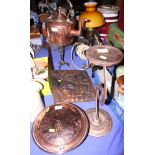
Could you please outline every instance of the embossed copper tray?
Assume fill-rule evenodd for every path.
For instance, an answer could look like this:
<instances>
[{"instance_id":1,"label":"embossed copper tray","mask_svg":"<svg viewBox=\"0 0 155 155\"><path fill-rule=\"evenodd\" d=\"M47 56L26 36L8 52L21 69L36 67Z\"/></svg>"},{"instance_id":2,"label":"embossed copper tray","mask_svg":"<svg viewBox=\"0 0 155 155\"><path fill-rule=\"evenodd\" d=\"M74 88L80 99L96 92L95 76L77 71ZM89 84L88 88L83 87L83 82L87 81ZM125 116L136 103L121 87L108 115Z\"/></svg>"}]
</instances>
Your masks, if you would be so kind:
<instances>
[{"instance_id":1,"label":"embossed copper tray","mask_svg":"<svg viewBox=\"0 0 155 155\"><path fill-rule=\"evenodd\" d=\"M52 70L50 71L51 83L51 88L55 104L56 103L67 103L80 102L84 102L95 101L95 90L93 86L92 82L88 75L86 71L70 70Z\"/></svg>"},{"instance_id":2,"label":"embossed copper tray","mask_svg":"<svg viewBox=\"0 0 155 155\"><path fill-rule=\"evenodd\" d=\"M43 150L47 152L57 154L61 154L69 151L74 149L78 146L84 141L88 134L89 125L87 117L84 111L82 110L78 107L72 104L66 104L68 103L64 104L56 104L48 107L39 113L34 122L32 128L32 133L34 140L39 147Z\"/></svg>"}]
</instances>

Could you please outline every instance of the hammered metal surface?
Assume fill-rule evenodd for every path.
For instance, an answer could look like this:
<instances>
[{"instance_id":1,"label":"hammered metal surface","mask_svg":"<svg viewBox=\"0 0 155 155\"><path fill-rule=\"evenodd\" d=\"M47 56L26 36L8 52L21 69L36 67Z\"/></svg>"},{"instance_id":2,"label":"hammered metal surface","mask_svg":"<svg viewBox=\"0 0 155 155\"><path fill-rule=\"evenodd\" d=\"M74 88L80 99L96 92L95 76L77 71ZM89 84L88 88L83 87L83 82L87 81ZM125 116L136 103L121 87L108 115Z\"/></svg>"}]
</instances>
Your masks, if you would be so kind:
<instances>
[{"instance_id":1,"label":"hammered metal surface","mask_svg":"<svg viewBox=\"0 0 155 155\"><path fill-rule=\"evenodd\" d=\"M90 125L90 127L89 134L95 137L99 137L107 135L110 131L112 127L112 120L110 115L106 111L99 109L99 118L101 119L97 120L96 117L96 109L94 108L92 109L88 109L86 112L87 115L89 119Z\"/></svg>"},{"instance_id":2,"label":"hammered metal surface","mask_svg":"<svg viewBox=\"0 0 155 155\"><path fill-rule=\"evenodd\" d=\"M56 37L55 39L56 41L55 42L53 41L52 43L51 39L47 38L46 42L47 42L49 46L64 46L69 44L73 42L74 38L72 38L69 40L70 39L66 39L62 38L64 39L59 38L59 40L56 40ZM62 40L63 40L63 41L62 42ZM64 42L64 40L65 40L65 41Z\"/></svg>"},{"instance_id":3,"label":"hammered metal surface","mask_svg":"<svg viewBox=\"0 0 155 155\"><path fill-rule=\"evenodd\" d=\"M81 109L76 106L72 104L56 104L44 109L37 117L33 124L32 132L34 140L39 147L45 151L52 153L60 154L71 150L75 148L81 144L87 136L89 127L88 120L86 115Z\"/></svg>"},{"instance_id":4,"label":"hammered metal surface","mask_svg":"<svg viewBox=\"0 0 155 155\"><path fill-rule=\"evenodd\" d=\"M55 71L51 70L50 72L51 82L51 88L55 104L56 103L67 103L80 102L84 102L95 101L95 89L93 86L92 82L89 77L86 71L71 70L67 70L63 71L64 70Z\"/></svg>"},{"instance_id":5,"label":"hammered metal surface","mask_svg":"<svg viewBox=\"0 0 155 155\"><path fill-rule=\"evenodd\" d=\"M102 66L110 66L120 63L123 59L123 53L118 49L114 47L105 45L101 45L99 46L93 46L89 48L86 52L86 58L88 59L89 63L91 63L95 65Z\"/></svg>"}]
</instances>

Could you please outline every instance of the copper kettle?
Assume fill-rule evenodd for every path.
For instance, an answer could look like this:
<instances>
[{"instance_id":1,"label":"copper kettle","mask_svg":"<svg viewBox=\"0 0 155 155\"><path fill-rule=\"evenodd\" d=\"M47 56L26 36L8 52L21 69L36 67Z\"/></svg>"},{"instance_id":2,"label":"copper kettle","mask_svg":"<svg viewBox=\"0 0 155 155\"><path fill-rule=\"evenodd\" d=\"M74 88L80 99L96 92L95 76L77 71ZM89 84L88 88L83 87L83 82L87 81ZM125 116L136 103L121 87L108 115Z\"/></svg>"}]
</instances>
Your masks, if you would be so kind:
<instances>
[{"instance_id":1,"label":"copper kettle","mask_svg":"<svg viewBox=\"0 0 155 155\"><path fill-rule=\"evenodd\" d=\"M61 7L59 7L58 10L58 14L53 18L47 22L46 23L47 38L47 42L51 45L59 45L61 46L66 45L72 42L74 38L74 36L79 36L81 32L81 22L84 22L88 20L86 19L81 19L79 22L79 29L77 30L74 29L75 24L74 23L69 17L65 16L62 12Z\"/></svg>"}]
</instances>

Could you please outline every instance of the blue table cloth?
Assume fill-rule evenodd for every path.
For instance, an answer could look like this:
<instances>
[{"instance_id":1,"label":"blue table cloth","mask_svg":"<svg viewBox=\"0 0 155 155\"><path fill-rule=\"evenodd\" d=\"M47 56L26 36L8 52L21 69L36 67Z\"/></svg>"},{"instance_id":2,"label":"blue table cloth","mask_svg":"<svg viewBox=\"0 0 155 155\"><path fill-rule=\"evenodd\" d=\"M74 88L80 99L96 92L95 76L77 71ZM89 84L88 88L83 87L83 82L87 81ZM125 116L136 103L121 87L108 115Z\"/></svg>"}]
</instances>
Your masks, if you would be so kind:
<instances>
[{"instance_id":1,"label":"blue table cloth","mask_svg":"<svg viewBox=\"0 0 155 155\"><path fill-rule=\"evenodd\" d=\"M88 135L88 136L82 144L75 149L69 152L64 153L64 155L122 155L124 151L124 122L120 120L114 112L110 107L109 105L104 105L100 102L100 108L106 110L110 115L112 119L113 125L111 131L105 136L100 137L98 138ZM30 154L33 155L50 155L50 153L48 153L40 149L35 143L31 134L30 141ZM65 49L65 60L70 64L70 68L66 65L62 66L61 70L73 70L75 69L72 64L71 59L71 48L72 47L68 46ZM58 70L59 65L60 57L58 50L56 47L51 49L53 59L54 67L55 70ZM90 109L91 108L95 108L95 102L93 101L91 102L77 102L73 104L75 104L84 110ZM42 97L44 102L46 107L51 105L54 103L52 93L51 95L46 96ZM47 49L41 49L37 54L36 52L36 57L39 57L48 56L48 52ZM75 64L79 67L81 67L83 62L84 64L85 62L81 60L76 56L74 56L74 60ZM92 81L95 86L99 82L95 79L91 79L91 69L88 69L87 72ZM115 100L111 100L110 104L114 104ZM32 126L32 122L30 125L30 130Z\"/></svg>"}]
</instances>

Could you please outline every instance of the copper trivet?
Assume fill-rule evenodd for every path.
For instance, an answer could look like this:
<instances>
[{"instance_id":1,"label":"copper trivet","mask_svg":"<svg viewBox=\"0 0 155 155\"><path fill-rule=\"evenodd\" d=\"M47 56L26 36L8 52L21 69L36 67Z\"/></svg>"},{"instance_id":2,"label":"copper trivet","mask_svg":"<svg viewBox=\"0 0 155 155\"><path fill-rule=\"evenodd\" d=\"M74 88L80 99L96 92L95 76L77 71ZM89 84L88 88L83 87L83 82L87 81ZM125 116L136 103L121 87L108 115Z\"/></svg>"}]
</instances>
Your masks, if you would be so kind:
<instances>
[{"instance_id":1,"label":"copper trivet","mask_svg":"<svg viewBox=\"0 0 155 155\"><path fill-rule=\"evenodd\" d=\"M32 129L33 138L38 146L45 151L50 152L48 153L61 154L67 152L74 149L78 146L84 141L88 134L89 125L87 117L83 110L72 104L68 104L67 103L63 104L56 104L46 108L41 112L39 114L36 118L33 124Z\"/></svg>"},{"instance_id":2,"label":"copper trivet","mask_svg":"<svg viewBox=\"0 0 155 155\"><path fill-rule=\"evenodd\" d=\"M86 71L70 70L62 70L52 71L51 69L50 73L51 81L51 88L54 99L55 104L60 103L67 103L80 102L84 102L95 101L95 89L93 86L92 82L89 77Z\"/></svg>"}]
</instances>

